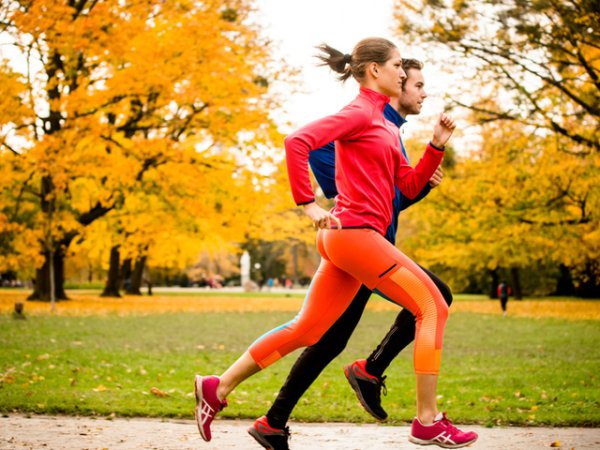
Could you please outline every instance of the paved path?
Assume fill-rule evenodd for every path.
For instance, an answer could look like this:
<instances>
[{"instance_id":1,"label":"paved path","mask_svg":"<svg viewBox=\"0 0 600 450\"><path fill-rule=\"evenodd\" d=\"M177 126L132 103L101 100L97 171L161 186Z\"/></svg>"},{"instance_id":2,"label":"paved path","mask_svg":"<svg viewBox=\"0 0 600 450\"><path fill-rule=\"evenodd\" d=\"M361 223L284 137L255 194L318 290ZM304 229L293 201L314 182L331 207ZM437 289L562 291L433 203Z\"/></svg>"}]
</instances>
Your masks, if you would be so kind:
<instances>
[{"instance_id":1,"label":"paved path","mask_svg":"<svg viewBox=\"0 0 600 450\"><path fill-rule=\"evenodd\" d=\"M213 440L207 444L200 438L193 421L149 419L144 418L107 420L84 417L48 416L26 416L16 414L0 418L0 450L32 450L153 449L160 450L183 449L216 450L238 449L249 450L262 448L245 432L251 421L215 420L213 427ZM439 448L415 446L407 441L409 428L374 424L361 425L342 423L315 424L311 423L291 423L292 437L290 444L291 450L382 450L387 449L422 450ZM556 448L571 450L600 449L600 429L586 428L488 428L469 426L468 429L478 432L479 440L470 448L474 450L532 450Z\"/></svg>"}]
</instances>

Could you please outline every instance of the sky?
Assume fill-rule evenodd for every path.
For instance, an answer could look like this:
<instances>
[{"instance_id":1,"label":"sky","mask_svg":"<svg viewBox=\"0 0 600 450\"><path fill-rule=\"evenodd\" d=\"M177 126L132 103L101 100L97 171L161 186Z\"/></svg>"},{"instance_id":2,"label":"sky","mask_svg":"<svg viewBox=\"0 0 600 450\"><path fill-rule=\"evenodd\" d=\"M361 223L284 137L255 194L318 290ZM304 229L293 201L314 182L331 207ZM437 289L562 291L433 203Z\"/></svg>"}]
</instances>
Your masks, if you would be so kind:
<instances>
[{"instance_id":1,"label":"sky","mask_svg":"<svg viewBox=\"0 0 600 450\"><path fill-rule=\"evenodd\" d=\"M317 66L316 46L324 42L345 53L350 53L357 42L366 37L375 36L386 38L397 44L403 57L413 57L425 62L424 73L428 96L418 121L412 120L402 128L407 138L413 129L433 126L434 118L443 108L443 90L446 83L444 74L428 58L423 49L406 42L402 42L394 32L393 8L394 0L305 0L254 0L257 8L256 19L260 24L266 37L271 41L276 58L281 57L289 64L301 70L299 77L300 85L295 85L296 91L292 93L289 84L282 81L276 88L285 94L283 109L276 111L273 115L282 132L286 133L313 120L336 112L353 99L358 91L358 85L354 79L349 79L343 84L336 79L336 74L326 67ZM10 57L10 48L0 46L1 52Z\"/></svg>"},{"instance_id":2,"label":"sky","mask_svg":"<svg viewBox=\"0 0 600 450\"><path fill-rule=\"evenodd\" d=\"M257 17L263 28L265 34L271 41L277 55L283 56L288 63L301 69L299 92L289 94L285 100L283 111L277 111L283 115L278 119L282 124L284 119L297 127L328 114L335 113L354 98L358 91L358 84L351 78L343 84L336 80L336 74L330 71L328 67L317 66L315 46L324 42L345 53L350 53L357 42L366 37L375 36L387 38L398 46L403 57L412 57L427 62L423 51L400 41L393 31L393 8L394 0L375 0L368 2L361 0L256 0L256 5L259 9ZM442 91L439 74L434 72L426 63L423 71L426 81L426 90L429 96L425 102L421 117L433 126L433 120L425 119L443 108ZM432 84L427 81L435 78L437 83Z\"/></svg>"}]
</instances>

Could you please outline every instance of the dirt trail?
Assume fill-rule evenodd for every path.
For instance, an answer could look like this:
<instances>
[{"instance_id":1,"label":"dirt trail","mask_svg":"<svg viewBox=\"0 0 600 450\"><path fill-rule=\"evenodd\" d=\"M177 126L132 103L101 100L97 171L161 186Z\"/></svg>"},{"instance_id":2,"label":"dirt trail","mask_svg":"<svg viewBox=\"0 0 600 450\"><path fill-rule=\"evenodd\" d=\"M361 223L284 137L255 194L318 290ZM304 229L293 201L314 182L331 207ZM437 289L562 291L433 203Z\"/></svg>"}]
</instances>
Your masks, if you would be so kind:
<instances>
[{"instance_id":1,"label":"dirt trail","mask_svg":"<svg viewBox=\"0 0 600 450\"><path fill-rule=\"evenodd\" d=\"M15 414L0 418L0 449L11 450L32 450L49 449L53 450L142 449L170 450L175 449L223 450L230 449L249 450L262 448L245 432L251 421L215 420L213 427L213 440L208 444L200 438L193 421L150 419L144 418L107 420L84 417L50 416L27 416ZM291 423L292 437L290 444L291 450L381 450L388 449L421 450L439 448L417 446L408 442L409 427L388 426L379 424L315 423ZM556 448L572 450L600 449L600 429L594 428L487 428L470 426L465 428L472 429L480 435L479 439L471 448L475 450L531 450Z\"/></svg>"}]
</instances>

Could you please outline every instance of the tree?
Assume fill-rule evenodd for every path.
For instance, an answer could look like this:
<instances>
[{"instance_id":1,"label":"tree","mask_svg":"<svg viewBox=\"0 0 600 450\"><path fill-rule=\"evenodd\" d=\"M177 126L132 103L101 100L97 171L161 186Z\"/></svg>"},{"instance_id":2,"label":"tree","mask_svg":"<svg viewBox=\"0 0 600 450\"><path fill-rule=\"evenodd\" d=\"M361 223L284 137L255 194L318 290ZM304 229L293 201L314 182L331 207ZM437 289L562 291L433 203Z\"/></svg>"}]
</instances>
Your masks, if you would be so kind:
<instances>
[{"instance_id":1,"label":"tree","mask_svg":"<svg viewBox=\"0 0 600 450\"><path fill-rule=\"evenodd\" d=\"M296 206L292 198L284 160L280 161L273 169L266 183L261 184L258 188L261 207L248 212L248 225L242 247L249 251L253 259L259 261L262 267L262 271L266 277L289 275L296 284L302 279L311 278L318 264L312 261L319 258L315 246L315 231L302 209ZM329 202L323 198L317 183L313 179L313 185L320 205L325 205Z\"/></svg>"},{"instance_id":2,"label":"tree","mask_svg":"<svg viewBox=\"0 0 600 450\"><path fill-rule=\"evenodd\" d=\"M451 96L455 104L478 112L480 123L492 121L515 121L567 138L570 143L562 150L584 154L600 151L600 22L600 11L596 0L502 0L423 0L415 5L413 1L397 0L398 30L401 36L427 45L428 52L437 47L450 54L443 63L443 69L461 73L460 87Z\"/></svg>"},{"instance_id":3,"label":"tree","mask_svg":"<svg viewBox=\"0 0 600 450\"><path fill-rule=\"evenodd\" d=\"M15 183L3 190L13 195L2 200L13 209L17 192L22 215L9 223L27 227L36 237L43 264L37 260L36 289L31 298L47 300L50 296L49 270L54 268L55 296L63 299L64 258L74 239L93 223L124 206L129 195L136 192L145 178L158 176L175 178L192 177L199 179L212 176L216 158L227 162L230 178L237 170L234 156L256 154L258 146L272 140L274 127L267 114L275 104L268 92L268 46L248 20L250 0L216 0L200 3L189 1L160 1L106 2L66 0L62 2L3 2L0 11L2 31L10 37L26 63L25 80L20 99L27 108L14 108L15 113L5 114L15 100L9 96L0 98L0 124L10 131L1 141L0 167L9 172ZM4 67L3 78L16 78L16 73Z\"/></svg>"},{"instance_id":4,"label":"tree","mask_svg":"<svg viewBox=\"0 0 600 450\"><path fill-rule=\"evenodd\" d=\"M434 247L443 252L437 241L449 245L447 255L436 257L426 249L422 250L439 263L466 270L489 270L493 276L502 267L516 275L524 268L539 264L555 264L560 270L565 285L569 285L568 272L586 292L598 292L600 273L598 266L598 196L593 186L599 182L600 118L600 13L596 0L506 0L499 2L488 0L424 0L417 3L397 0L398 31L402 37L427 46L427 53L445 56L442 69L460 75L460 80L447 88L449 104L470 111L469 122L481 125L481 147L471 154L463 154L453 179L448 180L440 190L445 202L438 202L437 218L429 210L431 224L438 224L442 229L431 228Z\"/></svg>"},{"instance_id":5,"label":"tree","mask_svg":"<svg viewBox=\"0 0 600 450\"><path fill-rule=\"evenodd\" d=\"M519 270L538 266L567 266L581 283L587 275L598 281L600 274L597 270L589 273L589 265L600 258L598 234L600 219L597 212L600 199L596 187L600 181L597 158L589 161L563 151L552 138L537 136L518 123L513 123L501 128L494 124L485 125L482 129L482 147L475 153L460 159L441 185L420 206L404 214L402 230L419 230L403 241L402 247L415 254L417 261L430 265L452 267L464 280L469 274L488 273L493 278L501 268L513 276L512 284L516 295L520 295Z\"/></svg>"}]
</instances>

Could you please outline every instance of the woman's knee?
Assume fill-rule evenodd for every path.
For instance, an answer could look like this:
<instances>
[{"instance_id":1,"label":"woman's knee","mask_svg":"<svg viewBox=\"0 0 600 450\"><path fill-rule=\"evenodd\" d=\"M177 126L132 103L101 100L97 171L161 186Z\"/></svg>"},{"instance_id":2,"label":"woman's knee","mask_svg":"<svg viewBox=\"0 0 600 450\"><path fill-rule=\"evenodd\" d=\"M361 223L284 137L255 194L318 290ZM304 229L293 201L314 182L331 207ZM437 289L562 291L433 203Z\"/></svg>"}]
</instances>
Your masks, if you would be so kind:
<instances>
[{"instance_id":1,"label":"woman's knee","mask_svg":"<svg viewBox=\"0 0 600 450\"><path fill-rule=\"evenodd\" d=\"M314 345L318 343L321 337L320 335L314 333L311 333L307 334L299 335L295 338L296 346L297 348L308 347L314 346Z\"/></svg>"},{"instance_id":2,"label":"woman's knee","mask_svg":"<svg viewBox=\"0 0 600 450\"><path fill-rule=\"evenodd\" d=\"M449 306L444 299L438 298L435 303L436 307L436 312L438 319L444 322L447 320L449 313Z\"/></svg>"},{"instance_id":3,"label":"woman's knee","mask_svg":"<svg viewBox=\"0 0 600 450\"><path fill-rule=\"evenodd\" d=\"M449 313L449 306L446 302L443 296L436 292L432 293L433 301L430 301L424 304L422 309L417 315L418 320L422 317L433 316L437 317L437 320L444 322L447 320Z\"/></svg>"}]
</instances>

